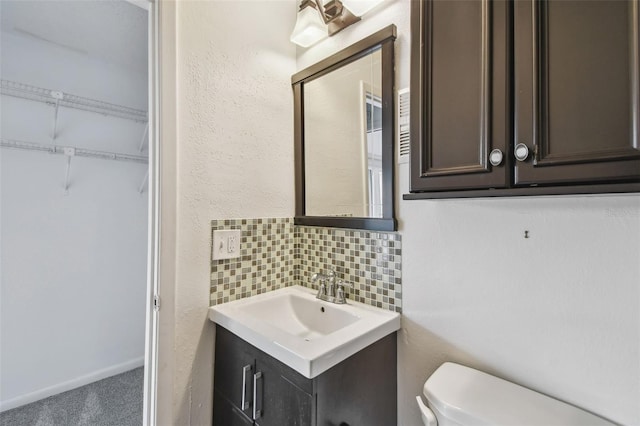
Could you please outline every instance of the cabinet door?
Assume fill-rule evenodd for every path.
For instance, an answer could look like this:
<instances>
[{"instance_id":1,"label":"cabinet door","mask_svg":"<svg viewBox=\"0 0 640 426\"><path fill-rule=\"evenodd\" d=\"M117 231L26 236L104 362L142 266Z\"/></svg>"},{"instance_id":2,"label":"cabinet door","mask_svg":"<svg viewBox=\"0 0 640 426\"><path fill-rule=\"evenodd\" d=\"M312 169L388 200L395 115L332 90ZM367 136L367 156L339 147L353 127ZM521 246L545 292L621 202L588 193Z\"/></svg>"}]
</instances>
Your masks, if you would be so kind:
<instances>
[{"instance_id":1,"label":"cabinet door","mask_svg":"<svg viewBox=\"0 0 640 426\"><path fill-rule=\"evenodd\" d=\"M266 359L258 359L256 363L256 369L259 376L254 385L256 390L254 403L259 413L255 418L256 424L260 426L313 426L314 408L312 395L302 389L286 376L297 373L283 368L275 362L270 362Z\"/></svg>"},{"instance_id":2,"label":"cabinet door","mask_svg":"<svg viewBox=\"0 0 640 426\"><path fill-rule=\"evenodd\" d=\"M223 396L219 392L215 391L214 394L213 409L214 415L213 422L213 426L248 426L253 425L253 421L246 416L241 410L232 404Z\"/></svg>"},{"instance_id":3,"label":"cabinet door","mask_svg":"<svg viewBox=\"0 0 640 426\"><path fill-rule=\"evenodd\" d=\"M255 371L255 359L256 353L252 346L237 337L219 325L216 329L216 341L214 375L214 388L217 393L221 394L232 404L243 412L246 416L250 417L252 412L253 378ZM214 409L214 418L218 415Z\"/></svg>"},{"instance_id":4,"label":"cabinet door","mask_svg":"<svg viewBox=\"0 0 640 426\"><path fill-rule=\"evenodd\" d=\"M397 420L397 345L396 334L393 333L363 349L325 372L316 379L318 425L323 426L331 425L356 426L364 425L371 426L384 426L395 425Z\"/></svg>"},{"instance_id":5,"label":"cabinet door","mask_svg":"<svg viewBox=\"0 0 640 426\"><path fill-rule=\"evenodd\" d=\"M640 152L638 142L640 127L638 43L638 1L579 1L515 1L514 19L515 101L515 145L521 144L522 153L530 152L526 159L515 166L515 185L631 181L640 179Z\"/></svg>"},{"instance_id":6,"label":"cabinet door","mask_svg":"<svg viewBox=\"0 0 640 426\"><path fill-rule=\"evenodd\" d=\"M411 192L479 188L500 188L509 185L510 160L507 150L510 133L508 114L509 108L509 4L505 1L479 0L424 0L412 2L411 113ZM489 156L494 149L499 150L504 159L496 166L490 165Z\"/></svg>"}]
</instances>

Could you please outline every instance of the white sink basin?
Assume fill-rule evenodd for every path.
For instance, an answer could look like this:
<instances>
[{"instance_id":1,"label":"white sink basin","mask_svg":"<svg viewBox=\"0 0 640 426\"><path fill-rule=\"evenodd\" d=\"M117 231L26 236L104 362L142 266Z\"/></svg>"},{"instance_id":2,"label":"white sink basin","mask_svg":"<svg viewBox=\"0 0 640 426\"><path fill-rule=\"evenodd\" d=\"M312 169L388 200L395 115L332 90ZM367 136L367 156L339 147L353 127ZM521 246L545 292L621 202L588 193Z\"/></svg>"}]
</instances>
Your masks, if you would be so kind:
<instances>
[{"instance_id":1,"label":"white sink basin","mask_svg":"<svg viewBox=\"0 0 640 426\"><path fill-rule=\"evenodd\" d=\"M209 308L209 318L263 351L279 360L308 378L313 378L378 340L400 328L400 314L359 303L349 301L344 306L317 300L313 290L299 286L294 286L215 306Z\"/></svg>"},{"instance_id":2,"label":"white sink basin","mask_svg":"<svg viewBox=\"0 0 640 426\"><path fill-rule=\"evenodd\" d=\"M314 298L309 298L309 294L305 293L297 294L297 291L281 292L274 297L254 297L237 307L250 316L257 320L266 322L270 325L290 335L299 337L308 341L328 335L354 323L361 318L353 311L344 310L328 304L322 304Z\"/></svg>"}]
</instances>

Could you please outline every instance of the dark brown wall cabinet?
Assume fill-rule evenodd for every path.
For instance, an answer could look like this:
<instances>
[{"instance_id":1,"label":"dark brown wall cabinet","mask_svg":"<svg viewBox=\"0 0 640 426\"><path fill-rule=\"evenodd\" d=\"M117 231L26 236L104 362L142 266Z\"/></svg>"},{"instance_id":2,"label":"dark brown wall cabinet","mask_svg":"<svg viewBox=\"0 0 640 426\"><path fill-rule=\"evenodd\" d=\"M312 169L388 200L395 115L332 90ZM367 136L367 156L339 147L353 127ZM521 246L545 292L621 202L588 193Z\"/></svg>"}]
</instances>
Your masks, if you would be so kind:
<instances>
[{"instance_id":1,"label":"dark brown wall cabinet","mask_svg":"<svg viewBox=\"0 0 640 426\"><path fill-rule=\"evenodd\" d=\"M397 386L396 357L396 333L392 334L378 341L313 379L308 379L284 364L246 342L221 326L216 326L213 419L213 426L241 426L248 425L271 426L310 426L323 425L348 426L371 425L387 426L396 424L397 412L396 390Z\"/></svg>"},{"instance_id":2,"label":"dark brown wall cabinet","mask_svg":"<svg viewBox=\"0 0 640 426\"><path fill-rule=\"evenodd\" d=\"M404 199L477 196L555 194L640 191L640 167L639 10L637 1L559 1L424 0L412 2L411 123L412 144L411 191Z\"/></svg>"}]
</instances>

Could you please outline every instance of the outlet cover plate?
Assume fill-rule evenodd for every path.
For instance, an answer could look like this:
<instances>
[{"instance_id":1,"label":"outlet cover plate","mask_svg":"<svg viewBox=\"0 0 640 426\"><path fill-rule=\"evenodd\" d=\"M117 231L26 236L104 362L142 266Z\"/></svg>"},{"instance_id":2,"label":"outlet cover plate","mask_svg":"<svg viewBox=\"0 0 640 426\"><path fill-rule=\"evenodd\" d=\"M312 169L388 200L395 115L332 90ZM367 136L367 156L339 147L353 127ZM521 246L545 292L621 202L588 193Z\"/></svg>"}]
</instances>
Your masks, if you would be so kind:
<instances>
[{"instance_id":1,"label":"outlet cover plate","mask_svg":"<svg viewBox=\"0 0 640 426\"><path fill-rule=\"evenodd\" d=\"M240 256L241 230L213 230L212 247L212 260L220 260L236 258Z\"/></svg>"}]
</instances>

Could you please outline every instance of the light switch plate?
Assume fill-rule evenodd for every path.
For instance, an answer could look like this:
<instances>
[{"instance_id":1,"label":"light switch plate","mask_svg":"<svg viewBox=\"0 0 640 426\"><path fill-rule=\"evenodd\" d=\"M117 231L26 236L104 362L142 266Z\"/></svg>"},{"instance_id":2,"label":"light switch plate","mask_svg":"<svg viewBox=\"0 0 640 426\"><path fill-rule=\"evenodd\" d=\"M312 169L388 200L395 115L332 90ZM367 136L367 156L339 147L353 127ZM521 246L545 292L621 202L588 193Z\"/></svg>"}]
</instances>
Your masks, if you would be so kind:
<instances>
[{"instance_id":1,"label":"light switch plate","mask_svg":"<svg viewBox=\"0 0 640 426\"><path fill-rule=\"evenodd\" d=\"M219 260L236 258L240 256L241 230L213 230L212 247L212 260Z\"/></svg>"}]
</instances>

